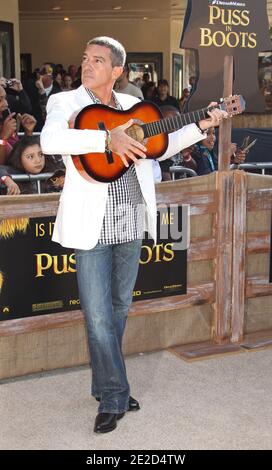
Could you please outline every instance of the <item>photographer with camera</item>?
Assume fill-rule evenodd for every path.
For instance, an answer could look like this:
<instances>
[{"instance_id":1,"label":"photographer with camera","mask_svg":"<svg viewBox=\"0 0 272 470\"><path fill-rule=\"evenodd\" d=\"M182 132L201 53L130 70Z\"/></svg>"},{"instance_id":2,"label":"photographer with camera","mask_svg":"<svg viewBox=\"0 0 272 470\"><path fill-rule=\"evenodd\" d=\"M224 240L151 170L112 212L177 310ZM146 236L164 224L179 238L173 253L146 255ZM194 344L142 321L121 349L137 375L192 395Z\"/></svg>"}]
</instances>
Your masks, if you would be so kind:
<instances>
[{"instance_id":1,"label":"photographer with camera","mask_svg":"<svg viewBox=\"0 0 272 470\"><path fill-rule=\"evenodd\" d=\"M0 164L5 164L10 153L14 145L19 139L17 133L21 125L24 129L25 135L29 136L33 134L33 131L36 125L36 120L32 115L25 113L22 115L18 113L17 116L15 112L11 112L8 106L7 96L4 88L0 84Z\"/></svg>"},{"instance_id":2,"label":"photographer with camera","mask_svg":"<svg viewBox=\"0 0 272 470\"><path fill-rule=\"evenodd\" d=\"M32 113L32 108L30 99L28 95L24 89L22 84L20 80L15 78L9 79L4 77L0 77L0 85L5 89L7 96L8 106L12 113L13 112L23 114L27 113L30 114Z\"/></svg>"}]
</instances>

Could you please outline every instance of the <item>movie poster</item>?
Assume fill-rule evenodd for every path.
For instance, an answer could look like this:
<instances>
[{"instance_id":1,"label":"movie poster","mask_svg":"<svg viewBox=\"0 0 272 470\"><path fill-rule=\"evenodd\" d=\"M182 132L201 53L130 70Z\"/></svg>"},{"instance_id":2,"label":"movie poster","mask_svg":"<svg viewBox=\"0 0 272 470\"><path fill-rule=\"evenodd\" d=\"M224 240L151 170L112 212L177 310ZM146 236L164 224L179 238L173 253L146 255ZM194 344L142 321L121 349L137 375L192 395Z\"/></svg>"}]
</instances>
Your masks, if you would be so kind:
<instances>
[{"instance_id":1,"label":"movie poster","mask_svg":"<svg viewBox=\"0 0 272 470\"><path fill-rule=\"evenodd\" d=\"M64 248L58 244L51 241L55 217L20 219L4 220L0 222L0 320L7 320L64 311L79 309L80 305L76 280L76 264L74 250ZM143 240L139 271L134 292L134 300L140 300L171 295L186 294L187 250L188 243L187 234L189 215L187 208L177 207L175 211L167 207L158 211L158 238L156 246L147 237Z\"/></svg>"}]
</instances>

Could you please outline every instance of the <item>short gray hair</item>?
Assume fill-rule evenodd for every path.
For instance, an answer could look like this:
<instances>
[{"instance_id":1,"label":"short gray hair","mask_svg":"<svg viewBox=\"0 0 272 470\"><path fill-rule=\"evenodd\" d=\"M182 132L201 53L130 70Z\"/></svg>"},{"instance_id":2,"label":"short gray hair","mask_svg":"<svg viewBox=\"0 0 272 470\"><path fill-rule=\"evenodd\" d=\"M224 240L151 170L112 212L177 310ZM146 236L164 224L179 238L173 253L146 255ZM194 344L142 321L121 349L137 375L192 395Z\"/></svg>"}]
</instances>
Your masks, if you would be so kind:
<instances>
[{"instance_id":1,"label":"short gray hair","mask_svg":"<svg viewBox=\"0 0 272 470\"><path fill-rule=\"evenodd\" d=\"M124 66L126 59L126 53L124 48L123 45L116 40L112 38L104 36L100 36L102 37L96 37L88 41L87 45L98 45L106 47L111 50L111 56L112 66Z\"/></svg>"}]
</instances>

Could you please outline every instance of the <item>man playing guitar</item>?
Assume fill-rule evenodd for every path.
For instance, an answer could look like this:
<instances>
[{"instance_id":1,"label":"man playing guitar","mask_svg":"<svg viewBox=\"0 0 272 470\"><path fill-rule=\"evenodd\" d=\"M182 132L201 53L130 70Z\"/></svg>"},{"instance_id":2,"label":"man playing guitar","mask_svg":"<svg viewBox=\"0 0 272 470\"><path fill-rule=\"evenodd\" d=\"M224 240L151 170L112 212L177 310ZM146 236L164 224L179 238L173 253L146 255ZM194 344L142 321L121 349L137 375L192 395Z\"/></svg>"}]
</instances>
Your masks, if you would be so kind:
<instances>
[{"instance_id":1,"label":"man playing guitar","mask_svg":"<svg viewBox=\"0 0 272 470\"><path fill-rule=\"evenodd\" d=\"M110 130L103 128L103 123L98 121L96 130L84 125L80 129L70 128L73 114L92 104L106 105L117 110L127 110L137 103L138 99L129 95L114 93L113 85L123 71L126 55L123 45L111 38L99 37L88 41L82 60L82 86L75 90L56 94L48 99L46 122L41 135L42 150L46 154L63 154L66 165L66 176L52 239L64 246L76 249L77 274L81 306L86 318L90 353L92 365L92 395L100 402L94 428L94 432L105 433L115 429L118 421L128 411L134 411L140 408L138 401L131 397L122 350L122 340L139 264L142 235L145 227L152 238L156 240L156 203L151 160L146 157L147 143L135 140L127 132L134 122L132 118L121 125L112 125ZM201 119L197 125L192 123L170 134L166 150L160 159L165 159L204 138L206 129L219 125L222 118L228 116L225 111L215 108L208 112L208 118ZM119 178L109 183L96 181L90 177L85 179L79 170L84 167L83 155L96 153L96 158L108 159L109 166L112 156L129 169ZM78 168L71 155L81 156Z\"/></svg>"}]
</instances>

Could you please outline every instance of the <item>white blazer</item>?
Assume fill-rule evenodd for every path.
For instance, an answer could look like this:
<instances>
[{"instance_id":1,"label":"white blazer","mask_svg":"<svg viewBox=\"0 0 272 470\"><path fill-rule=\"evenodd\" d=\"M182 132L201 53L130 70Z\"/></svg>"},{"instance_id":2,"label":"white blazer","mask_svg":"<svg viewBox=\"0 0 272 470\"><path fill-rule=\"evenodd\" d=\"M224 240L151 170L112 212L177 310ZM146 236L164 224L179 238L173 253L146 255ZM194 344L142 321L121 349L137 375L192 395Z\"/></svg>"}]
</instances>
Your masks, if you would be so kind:
<instances>
[{"instance_id":1,"label":"white blazer","mask_svg":"<svg viewBox=\"0 0 272 470\"><path fill-rule=\"evenodd\" d=\"M108 183L89 182L80 175L74 166L71 154L83 154L92 152L101 153L105 151L105 132L98 130L78 130L69 128L69 121L73 120L73 116L83 108L92 103L91 99L83 85L76 90L54 94L49 98L47 106L47 118L41 134L41 144L44 154L63 154L66 167L66 174L64 188L60 197L60 202L52 239L65 247L81 249L91 249L96 245L100 235L106 206L108 190ZM136 172L146 207L146 229L153 240L156 241L156 201L152 165L152 160L143 160L136 167ZM195 124L191 124L169 135L169 143L166 153L158 160L163 160L177 153L181 150L205 138ZM129 95L117 93L118 99L123 109L128 109L138 102L138 99Z\"/></svg>"}]
</instances>

